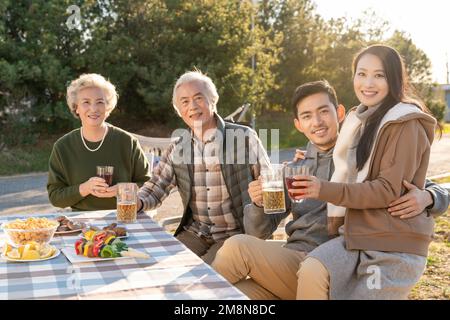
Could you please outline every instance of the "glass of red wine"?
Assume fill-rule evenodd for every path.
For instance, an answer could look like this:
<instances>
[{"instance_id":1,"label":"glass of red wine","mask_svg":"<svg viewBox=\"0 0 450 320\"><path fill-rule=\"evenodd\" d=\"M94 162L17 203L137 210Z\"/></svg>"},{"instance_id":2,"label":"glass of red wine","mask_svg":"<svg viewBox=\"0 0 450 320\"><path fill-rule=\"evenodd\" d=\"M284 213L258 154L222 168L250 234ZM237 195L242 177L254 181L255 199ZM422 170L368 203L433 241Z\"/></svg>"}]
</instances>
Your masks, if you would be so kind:
<instances>
[{"instance_id":1,"label":"glass of red wine","mask_svg":"<svg viewBox=\"0 0 450 320\"><path fill-rule=\"evenodd\" d=\"M293 203L300 203L304 200L295 198L300 196L302 192L292 192L295 190L302 189L302 187L293 185L293 182L298 181L295 177L301 175L305 176L309 175L309 168L308 166L292 163L290 163L285 166L285 178L286 188L288 189L288 193L289 197Z\"/></svg>"},{"instance_id":2,"label":"glass of red wine","mask_svg":"<svg viewBox=\"0 0 450 320\"><path fill-rule=\"evenodd\" d=\"M96 174L98 177L103 178L108 185L108 186L112 186L113 180L113 175L114 167L112 166L96 166L97 174Z\"/></svg>"}]
</instances>

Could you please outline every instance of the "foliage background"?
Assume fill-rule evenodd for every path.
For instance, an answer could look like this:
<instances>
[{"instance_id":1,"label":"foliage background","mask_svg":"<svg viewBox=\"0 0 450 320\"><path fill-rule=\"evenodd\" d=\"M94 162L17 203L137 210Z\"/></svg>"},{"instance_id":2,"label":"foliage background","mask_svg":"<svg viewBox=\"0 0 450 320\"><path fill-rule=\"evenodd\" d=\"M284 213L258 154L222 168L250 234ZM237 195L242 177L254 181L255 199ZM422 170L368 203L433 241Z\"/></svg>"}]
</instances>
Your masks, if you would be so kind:
<instances>
[{"instance_id":1,"label":"foliage background","mask_svg":"<svg viewBox=\"0 0 450 320\"><path fill-rule=\"evenodd\" d=\"M388 23L370 12L353 22L343 18L326 21L316 14L314 2L310 0L262 0L255 6L252 1L212 0L183 1L179 0L17 0L0 0L0 149L31 145L49 136L58 136L79 125L69 112L65 102L65 91L68 83L82 73L95 72L104 75L116 86L120 96L118 106L109 121L135 132L149 126L158 125L168 128L182 125L171 107L172 88L176 79L183 73L196 67L209 75L217 85L220 97L218 106L220 114L227 115L246 102L252 103L252 112L258 116L290 112L290 98L296 86L307 81L325 79L335 86L340 102L349 108L357 103L352 88L351 62L355 52L368 45L379 41L396 47L405 59L410 75L420 94L440 119L445 105L433 100L430 60L420 48L416 47L408 35L400 30L391 31ZM76 29L69 29L66 24L71 13L65 10L74 4L80 7L81 22ZM271 126L271 121L264 121L264 125ZM256 64L252 69L252 56Z\"/></svg>"}]
</instances>

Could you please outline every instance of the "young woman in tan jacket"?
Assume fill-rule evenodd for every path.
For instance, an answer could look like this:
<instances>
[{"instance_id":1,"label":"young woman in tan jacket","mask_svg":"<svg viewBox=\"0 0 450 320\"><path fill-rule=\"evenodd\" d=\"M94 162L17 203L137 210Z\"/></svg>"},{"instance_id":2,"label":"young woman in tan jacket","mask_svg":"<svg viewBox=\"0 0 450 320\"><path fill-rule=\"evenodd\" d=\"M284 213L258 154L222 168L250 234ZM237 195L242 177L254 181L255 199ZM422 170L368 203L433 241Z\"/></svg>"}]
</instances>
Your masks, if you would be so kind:
<instances>
[{"instance_id":1,"label":"young woman in tan jacket","mask_svg":"<svg viewBox=\"0 0 450 320\"><path fill-rule=\"evenodd\" d=\"M333 155L335 171L330 182L313 177L298 177L298 198L313 198L328 202L328 231L338 236L313 250L301 264L298 274L299 288L296 296L302 299L405 299L424 271L429 244L432 239L434 220L425 212L411 218L392 216L388 210L389 203L405 193L404 180L420 187L424 186L430 151L434 136L436 121L422 102L411 97L403 60L395 49L382 45L374 45L363 50L355 56L353 67L355 93L361 104L349 112L340 132Z\"/></svg>"}]
</instances>

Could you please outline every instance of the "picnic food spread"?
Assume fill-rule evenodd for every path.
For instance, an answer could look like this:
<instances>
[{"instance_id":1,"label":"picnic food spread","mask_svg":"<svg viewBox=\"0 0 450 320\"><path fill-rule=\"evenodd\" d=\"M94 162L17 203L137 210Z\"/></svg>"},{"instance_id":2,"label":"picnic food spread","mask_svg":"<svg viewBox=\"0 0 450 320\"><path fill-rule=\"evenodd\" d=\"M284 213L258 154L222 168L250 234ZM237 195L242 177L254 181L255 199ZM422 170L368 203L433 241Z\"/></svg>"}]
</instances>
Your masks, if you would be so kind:
<instances>
[{"instance_id":1,"label":"picnic food spread","mask_svg":"<svg viewBox=\"0 0 450 320\"><path fill-rule=\"evenodd\" d=\"M44 218L31 217L26 219L17 219L13 221L3 224L2 227L10 241L9 242L16 246L26 245L28 242L32 241L43 244L47 244L52 238L59 224L57 221Z\"/></svg>"},{"instance_id":2,"label":"picnic food spread","mask_svg":"<svg viewBox=\"0 0 450 320\"><path fill-rule=\"evenodd\" d=\"M147 254L129 248L127 244L118 239L112 231L105 230L88 233L85 233L85 238L82 238L76 241L74 246L76 254L91 258L97 257L106 258L126 257L143 258L150 258Z\"/></svg>"},{"instance_id":3,"label":"picnic food spread","mask_svg":"<svg viewBox=\"0 0 450 320\"><path fill-rule=\"evenodd\" d=\"M17 248L12 247L10 244L6 243L3 248L2 254L6 257L16 260L39 260L46 259L51 257L55 254L57 250L54 246L47 244L41 244L33 241L29 241L26 245L22 245Z\"/></svg>"},{"instance_id":4,"label":"picnic food spread","mask_svg":"<svg viewBox=\"0 0 450 320\"><path fill-rule=\"evenodd\" d=\"M119 237L127 236L127 232L126 228L120 227L115 223L105 226L102 230L92 226L87 229L85 224L73 221L64 216L60 216L55 220L51 220L47 218L33 217L25 219L18 219L3 224L2 227L8 239L2 250L3 257L7 259L21 261L37 261L50 258L55 257L59 254L59 250L49 244L56 231L67 232L79 230L83 229L83 238L79 239L75 244L75 251L77 255L81 255L90 258L115 258L122 257L141 258L145 259L150 257L148 254L129 248L127 244L121 241Z\"/></svg>"}]
</instances>

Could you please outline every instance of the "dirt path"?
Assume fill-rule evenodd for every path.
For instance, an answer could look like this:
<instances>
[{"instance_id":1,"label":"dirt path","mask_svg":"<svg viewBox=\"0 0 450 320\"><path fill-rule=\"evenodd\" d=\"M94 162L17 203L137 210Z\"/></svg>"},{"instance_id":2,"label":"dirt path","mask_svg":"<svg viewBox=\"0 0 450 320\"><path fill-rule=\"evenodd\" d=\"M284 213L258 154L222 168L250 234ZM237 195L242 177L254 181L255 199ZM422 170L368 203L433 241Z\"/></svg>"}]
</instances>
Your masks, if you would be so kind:
<instances>
[{"instance_id":1,"label":"dirt path","mask_svg":"<svg viewBox=\"0 0 450 320\"><path fill-rule=\"evenodd\" d=\"M38 173L36 174L22 175L6 177L0 177L0 215L17 214L21 214L46 213L65 210L53 207L48 201L46 187L47 177L47 173ZM430 176L447 173L450 173L450 135L446 134L441 140L435 142L432 147L428 175ZM173 191L157 211L156 220L182 214L182 208L181 199L177 191ZM292 149L281 150L279 156L280 161L290 160L296 148Z\"/></svg>"}]
</instances>

